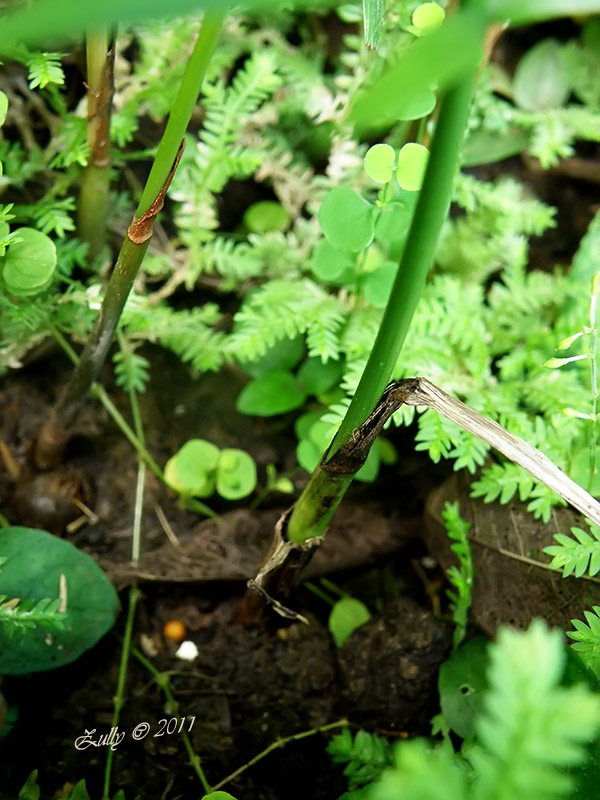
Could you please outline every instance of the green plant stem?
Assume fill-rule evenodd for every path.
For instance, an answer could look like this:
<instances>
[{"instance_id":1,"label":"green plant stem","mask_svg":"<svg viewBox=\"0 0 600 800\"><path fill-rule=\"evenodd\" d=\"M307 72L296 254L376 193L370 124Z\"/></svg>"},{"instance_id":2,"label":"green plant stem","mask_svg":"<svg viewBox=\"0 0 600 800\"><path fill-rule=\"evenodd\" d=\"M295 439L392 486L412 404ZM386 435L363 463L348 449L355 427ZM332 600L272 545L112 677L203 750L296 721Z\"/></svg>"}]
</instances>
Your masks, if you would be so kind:
<instances>
[{"instance_id":1,"label":"green plant stem","mask_svg":"<svg viewBox=\"0 0 600 800\"><path fill-rule=\"evenodd\" d=\"M598 297L600 293L600 273L596 273L592 281L592 288L590 306L590 327L592 338L592 344L590 356L590 372L592 399L592 420L589 451L589 468L588 491L592 491L593 482L597 473L596 458L597 430L598 402L598 329L596 323L596 313Z\"/></svg>"},{"instance_id":2,"label":"green plant stem","mask_svg":"<svg viewBox=\"0 0 600 800\"><path fill-rule=\"evenodd\" d=\"M226 8L221 11L214 9L205 13L201 29L183 77L164 132L161 140L136 213L139 218L146 213L166 181L189 122L199 95L206 70L215 48L226 12Z\"/></svg>"},{"instance_id":3,"label":"green plant stem","mask_svg":"<svg viewBox=\"0 0 600 800\"><path fill-rule=\"evenodd\" d=\"M364 422L375 407L395 369L408 328L420 297L432 262L440 232L450 204L453 181L468 115L474 75L471 73L445 96L442 103L425 177L394 285L374 344L355 394L339 429L325 457L329 460ZM287 538L295 543L323 534L353 475L333 476L324 469L317 468L293 509L287 528Z\"/></svg>"},{"instance_id":4,"label":"green plant stem","mask_svg":"<svg viewBox=\"0 0 600 800\"><path fill-rule=\"evenodd\" d=\"M104 248L106 235L106 219L110 181L110 125L113 93L114 49L110 47L108 32L106 28L88 31L86 38L87 84L87 136L90 152L88 163L83 174L77 212L77 233L79 238L88 244L88 260L91 265L96 260Z\"/></svg>"},{"instance_id":5,"label":"green plant stem","mask_svg":"<svg viewBox=\"0 0 600 800\"><path fill-rule=\"evenodd\" d=\"M335 722L305 731L283 738L279 738L245 764L233 772L214 786L211 791L215 791L234 780L241 774L249 768L257 763L275 750L279 749L292 742L301 740L319 733L326 732L341 727L346 727L350 724L347 719L342 719Z\"/></svg>"},{"instance_id":6,"label":"green plant stem","mask_svg":"<svg viewBox=\"0 0 600 800\"><path fill-rule=\"evenodd\" d=\"M124 694L128 662L131 650L131 645L136 606L141 594L138 585L134 584L130 587L127 617L123 641L117 686L114 698L114 708L112 726L117 728L121 709L124 703ZM110 782L114 752L110 747L107 752L107 758L105 768L104 781L103 800L110 800Z\"/></svg>"},{"instance_id":7,"label":"green plant stem","mask_svg":"<svg viewBox=\"0 0 600 800\"><path fill-rule=\"evenodd\" d=\"M225 12L207 12L191 57L188 63L139 206L123 244L108 284L96 323L89 336L75 371L38 439L36 453L37 465L45 467L59 460L70 429L93 383L97 378L108 353L116 328L150 241L154 219L159 211L182 150L183 137L201 88L209 61L215 48Z\"/></svg>"},{"instance_id":8,"label":"green plant stem","mask_svg":"<svg viewBox=\"0 0 600 800\"><path fill-rule=\"evenodd\" d=\"M179 703L175 699L171 691L169 678L168 674L161 672L138 650L134 647L131 651L133 655L154 677L157 684L163 692L166 698L170 713L177 717L178 721L181 720ZM191 765L202 784L204 791L207 793L211 791L211 787L207 780L201 765L201 760L194 750L193 746L187 732L182 729L180 733Z\"/></svg>"}]
</instances>

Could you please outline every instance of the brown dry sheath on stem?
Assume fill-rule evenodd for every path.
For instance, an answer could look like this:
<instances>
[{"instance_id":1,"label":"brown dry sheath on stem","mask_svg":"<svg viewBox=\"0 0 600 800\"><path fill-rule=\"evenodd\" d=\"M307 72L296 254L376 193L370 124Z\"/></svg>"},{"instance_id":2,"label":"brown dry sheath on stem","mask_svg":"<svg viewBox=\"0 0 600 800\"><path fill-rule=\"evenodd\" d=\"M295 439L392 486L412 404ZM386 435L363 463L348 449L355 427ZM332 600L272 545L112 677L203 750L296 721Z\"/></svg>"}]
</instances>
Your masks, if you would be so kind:
<instances>
[{"instance_id":1,"label":"brown dry sheath on stem","mask_svg":"<svg viewBox=\"0 0 600 800\"><path fill-rule=\"evenodd\" d=\"M447 394L425 378L412 378L395 382L389 385L377 406L365 422L328 462L326 453L317 469L324 469L333 476L355 474L364 462L373 443L392 414L403 404L428 407L437 411L467 431L477 436L546 485L595 524L600 526L600 503L585 490L573 481L540 451L506 429ZM271 553L254 579L248 582L249 588L271 605L280 615L304 619L288 609L272 596L272 587L285 591L286 578L299 574L297 565L303 566L320 544L322 537L315 537L298 544L286 540L285 529L290 510L279 520Z\"/></svg>"}]
</instances>

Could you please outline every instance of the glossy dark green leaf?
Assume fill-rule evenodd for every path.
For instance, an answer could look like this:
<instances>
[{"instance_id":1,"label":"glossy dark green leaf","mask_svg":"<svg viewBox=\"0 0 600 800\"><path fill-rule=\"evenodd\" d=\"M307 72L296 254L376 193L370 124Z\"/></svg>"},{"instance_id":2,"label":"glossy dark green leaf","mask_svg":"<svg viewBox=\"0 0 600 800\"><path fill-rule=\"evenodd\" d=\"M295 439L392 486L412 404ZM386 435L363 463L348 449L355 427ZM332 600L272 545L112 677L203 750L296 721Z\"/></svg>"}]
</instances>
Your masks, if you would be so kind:
<instances>
[{"instance_id":1,"label":"glossy dark green leaf","mask_svg":"<svg viewBox=\"0 0 600 800\"><path fill-rule=\"evenodd\" d=\"M44 598L58 598L62 574L66 588L66 616L63 629L50 633L40 628L28 629L11 637L0 628L0 673L17 675L52 669L71 662L96 643L113 625L119 606L118 596L109 579L92 558L69 542L44 531L21 527L8 527L0 531L0 554L7 559L0 573L0 594L13 598L40 600Z\"/></svg>"}]
</instances>

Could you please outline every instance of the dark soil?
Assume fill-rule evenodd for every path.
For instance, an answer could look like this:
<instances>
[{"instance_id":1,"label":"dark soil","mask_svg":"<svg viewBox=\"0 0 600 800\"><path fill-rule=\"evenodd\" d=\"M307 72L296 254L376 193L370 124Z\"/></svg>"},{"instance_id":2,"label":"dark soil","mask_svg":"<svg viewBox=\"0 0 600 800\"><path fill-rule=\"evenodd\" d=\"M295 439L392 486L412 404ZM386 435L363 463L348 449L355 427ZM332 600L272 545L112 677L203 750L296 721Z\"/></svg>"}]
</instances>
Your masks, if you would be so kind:
<instances>
[{"instance_id":1,"label":"dark soil","mask_svg":"<svg viewBox=\"0 0 600 800\"><path fill-rule=\"evenodd\" d=\"M310 624L292 623L269 613L262 628L246 629L235 622L247 579L252 576L270 540L274 523L290 498L274 494L258 512L215 506L223 518L205 521L178 508L175 499L150 474L144 502L143 553L137 572L128 565L137 458L118 430L95 401L89 401L61 470L36 475L29 463L32 442L63 378L63 358L47 355L7 381L0 394L1 436L20 468L17 479L4 468L0 480L1 502L11 523L41 527L67 537L100 561L120 590L123 607L127 605L127 586L138 576L143 593L136 620L134 644L162 672L169 673L172 692L191 728L190 739L213 785L277 740L345 719L358 726L402 736L428 732L428 722L437 709L437 669L449 652L451 628L433 616L421 577L420 515L426 494L441 476L423 457L411 456L372 485L355 486L347 495L325 546L307 569L308 578L329 574L338 586L366 602L376 614L337 651L327 629L328 605L303 587L292 595L289 605L308 616ZM101 797L107 746L75 749L75 740L93 730L95 739L110 732L121 649L120 640L111 633L75 663L51 672L4 679L2 690L10 707L19 713L14 728L0 742L0 797L15 798L29 773L38 768L42 797L59 797L66 786L84 778L92 799ZM147 444L161 464L190 437L207 437L220 446L239 446L251 452L262 470L271 461L282 471L290 467L294 444L291 418L272 425L239 417L232 404L241 379L228 373L193 380L174 358L148 347L155 378L143 400ZM126 734L114 751L112 791L123 788L128 799L139 793L146 800L200 797L203 792L178 734L156 736L173 715L151 674L132 658L118 731ZM346 788L342 772L328 757L324 748L333 731L290 743L257 763L226 786L238 799L337 798ZM181 619L200 654L192 664L174 657L177 645L163 636L162 627L168 619ZM99 518L66 535L64 525L81 515L72 498L87 505ZM182 546L179 550L169 543L155 513L159 505ZM150 724L149 736L136 742L130 734L142 721ZM112 388L112 396L127 415L127 400ZM295 479L298 490L306 480L304 472ZM114 632L123 631L123 612ZM177 404L173 403L172 387L177 386Z\"/></svg>"}]
</instances>

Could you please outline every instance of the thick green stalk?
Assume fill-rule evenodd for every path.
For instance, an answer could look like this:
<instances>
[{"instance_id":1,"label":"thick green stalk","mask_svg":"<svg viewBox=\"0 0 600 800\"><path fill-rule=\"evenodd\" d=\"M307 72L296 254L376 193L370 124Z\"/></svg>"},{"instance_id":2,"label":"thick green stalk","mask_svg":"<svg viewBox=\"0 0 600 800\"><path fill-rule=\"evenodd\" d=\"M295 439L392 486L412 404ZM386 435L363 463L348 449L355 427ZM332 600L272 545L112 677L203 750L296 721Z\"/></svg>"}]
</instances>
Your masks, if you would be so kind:
<instances>
[{"instance_id":1,"label":"thick green stalk","mask_svg":"<svg viewBox=\"0 0 600 800\"><path fill-rule=\"evenodd\" d=\"M89 31L86 37L87 83L87 137L90 150L89 160L83 175L77 211L77 233L79 238L88 244L88 260L91 265L100 255L105 244L106 226L106 218L110 178L110 124L113 92L114 44L110 47L108 34L106 28L94 31Z\"/></svg>"},{"instance_id":2,"label":"thick green stalk","mask_svg":"<svg viewBox=\"0 0 600 800\"><path fill-rule=\"evenodd\" d=\"M90 388L98 376L110 348L117 325L149 244L155 219L163 204L165 195L183 149L184 135L200 91L207 67L216 46L225 12L219 11L205 14L201 30L188 63L139 206L127 233L107 287L100 312L71 379L39 436L36 448L36 461L41 468L50 466L59 460L68 437L68 430L72 426Z\"/></svg>"},{"instance_id":3,"label":"thick green stalk","mask_svg":"<svg viewBox=\"0 0 600 800\"><path fill-rule=\"evenodd\" d=\"M422 292L434 255L441 228L449 208L453 181L468 114L474 76L471 72L460 84L446 94L442 104L425 177L394 285L372 350L355 394L334 440L326 456L328 461L363 423L374 409L393 373L411 320ZM347 474L342 481L320 465L314 473L295 505L287 526L287 538L293 542L300 542L324 532L351 479Z\"/></svg>"}]
</instances>

